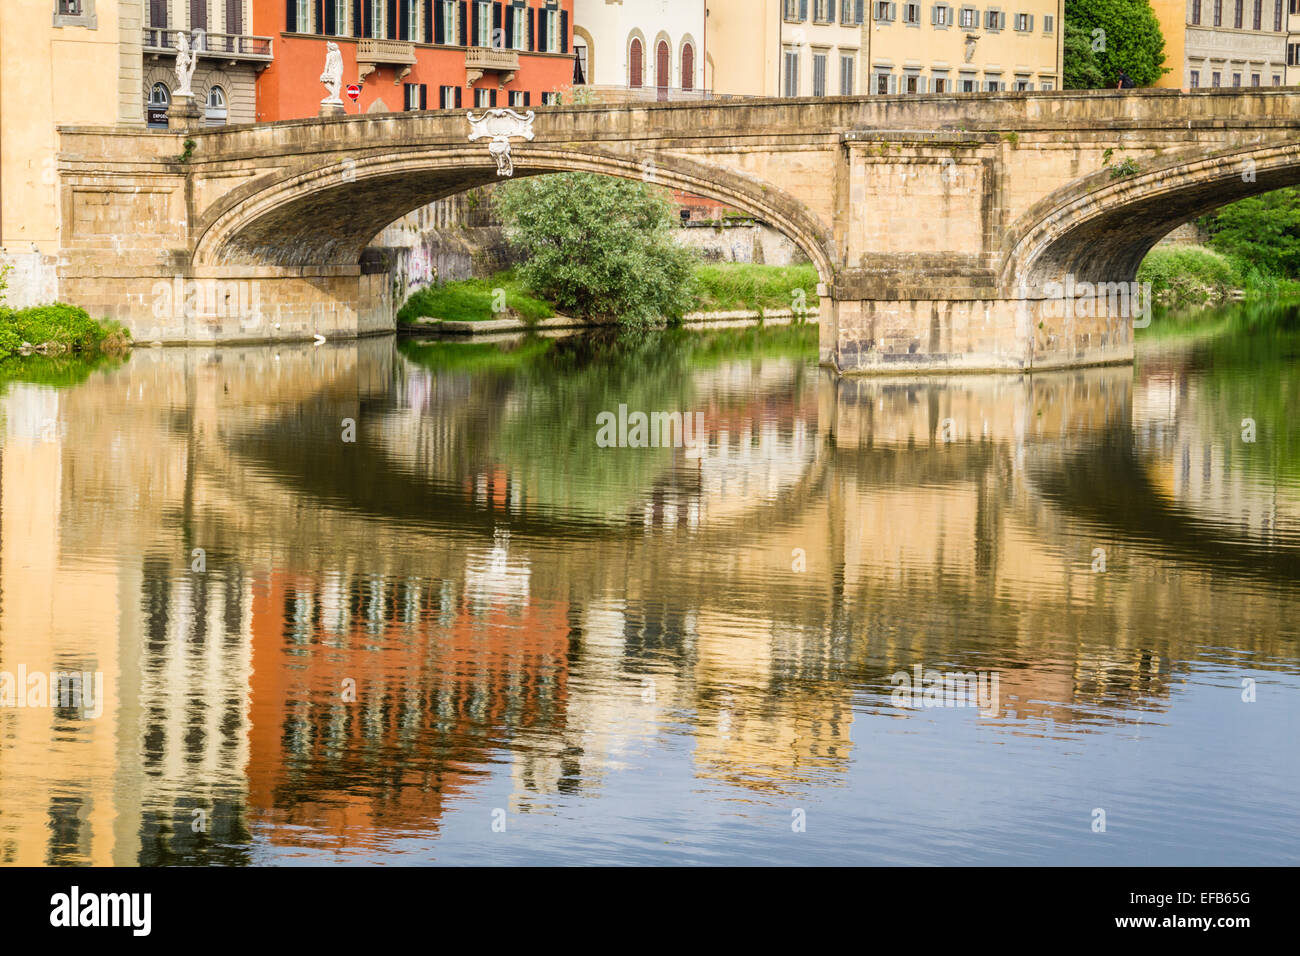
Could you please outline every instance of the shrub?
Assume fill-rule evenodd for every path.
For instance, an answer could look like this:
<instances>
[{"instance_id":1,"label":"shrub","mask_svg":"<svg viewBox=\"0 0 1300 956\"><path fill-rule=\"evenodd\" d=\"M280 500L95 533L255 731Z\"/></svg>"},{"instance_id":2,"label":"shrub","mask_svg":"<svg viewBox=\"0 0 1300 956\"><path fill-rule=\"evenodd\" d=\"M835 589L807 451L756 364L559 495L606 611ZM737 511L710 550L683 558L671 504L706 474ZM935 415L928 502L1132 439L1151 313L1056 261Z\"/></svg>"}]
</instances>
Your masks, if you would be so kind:
<instances>
[{"instance_id":1,"label":"shrub","mask_svg":"<svg viewBox=\"0 0 1300 956\"><path fill-rule=\"evenodd\" d=\"M1138 268L1138 281L1150 282L1153 294L1165 298L1200 300L1225 298L1241 285L1242 280L1237 270L1228 258L1205 247L1195 246L1184 247L1166 246L1152 249Z\"/></svg>"},{"instance_id":2,"label":"shrub","mask_svg":"<svg viewBox=\"0 0 1300 956\"><path fill-rule=\"evenodd\" d=\"M0 354L14 354L24 342L47 351L63 352L119 350L129 344L129 336L119 322L98 322L81 308L61 303L57 303L18 310L0 309Z\"/></svg>"},{"instance_id":3,"label":"shrub","mask_svg":"<svg viewBox=\"0 0 1300 956\"><path fill-rule=\"evenodd\" d=\"M671 204L663 190L650 184L585 173L569 173L519 180L497 190L494 201L512 241L529 257L517 272L531 292L554 303L559 311L582 318L611 319L635 328L679 320L693 305L695 253L676 244L671 233L675 225Z\"/></svg>"}]
</instances>

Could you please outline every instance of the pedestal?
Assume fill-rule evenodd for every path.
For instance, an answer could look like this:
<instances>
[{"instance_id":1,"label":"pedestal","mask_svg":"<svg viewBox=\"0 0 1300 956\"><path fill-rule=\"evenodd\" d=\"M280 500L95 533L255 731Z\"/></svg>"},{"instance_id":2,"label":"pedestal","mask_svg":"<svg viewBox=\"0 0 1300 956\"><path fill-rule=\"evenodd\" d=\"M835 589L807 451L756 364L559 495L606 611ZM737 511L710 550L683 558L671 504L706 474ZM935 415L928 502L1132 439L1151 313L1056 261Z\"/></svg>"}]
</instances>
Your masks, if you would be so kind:
<instances>
[{"instance_id":1,"label":"pedestal","mask_svg":"<svg viewBox=\"0 0 1300 956\"><path fill-rule=\"evenodd\" d=\"M203 114L196 103L193 95L185 95L175 94L167 113L168 119L168 128L172 131L185 131L199 128L202 123Z\"/></svg>"},{"instance_id":2,"label":"pedestal","mask_svg":"<svg viewBox=\"0 0 1300 956\"><path fill-rule=\"evenodd\" d=\"M345 106L341 101L337 102L321 101L319 115L322 118L341 117L346 115L346 110Z\"/></svg>"}]
</instances>

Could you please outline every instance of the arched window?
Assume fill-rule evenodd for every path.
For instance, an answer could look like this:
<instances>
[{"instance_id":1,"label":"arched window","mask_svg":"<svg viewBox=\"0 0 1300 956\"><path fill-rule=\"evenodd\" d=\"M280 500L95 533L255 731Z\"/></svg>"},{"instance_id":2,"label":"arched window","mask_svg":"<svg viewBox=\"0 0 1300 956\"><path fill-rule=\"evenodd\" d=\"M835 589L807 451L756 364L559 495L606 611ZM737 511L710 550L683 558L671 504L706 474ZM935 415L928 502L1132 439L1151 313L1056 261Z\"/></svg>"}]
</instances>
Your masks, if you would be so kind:
<instances>
[{"instance_id":1,"label":"arched window","mask_svg":"<svg viewBox=\"0 0 1300 956\"><path fill-rule=\"evenodd\" d=\"M629 59L630 71L629 85L634 88L639 88L643 86L643 50L641 40L634 37L631 42Z\"/></svg>"},{"instance_id":2,"label":"arched window","mask_svg":"<svg viewBox=\"0 0 1300 956\"><path fill-rule=\"evenodd\" d=\"M146 106L147 124L149 128L160 129L168 129L168 123L167 112L170 105L170 91L164 83L158 82L153 85L150 91Z\"/></svg>"},{"instance_id":3,"label":"arched window","mask_svg":"<svg viewBox=\"0 0 1300 956\"><path fill-rule=\"evenodd\" d=\"M681 90L690 91L694 89L694 73L695 67L693 46L689 42L683 46L681 61Z\"/></svg>"},{"instance_id":4,"label":"arched window","mask_svg":"<svg viewBox=\"0 0 1300 956\"><path fill-rule=\"evenodd\" d=\"M574 85L584 85L589 82L589 54L586 40L580 37L575 36L573 41L575 58Z\"/></svg>"},{"instance_id":5,"label":"arched window","mask_svg":"<svg viewBox=\"0 0 1300 956\"><path fill-rule=\"evenodd\" d=\"M656 82L660 99L666 99L670 83L670 49L667 41L660 40L656 50Z\"/></svg>"},{"instance_id":6,"label":"arched window","mask_svg":"<svg viewBox=\"0 0 1300 956\"><path fill-rule=\"evenodd\" d=\"M206 125L213 126L226 125L228 114L227 99L224 90L219 86L214 85L208 92L205 117Z\"/></svg>"}]
</instances>

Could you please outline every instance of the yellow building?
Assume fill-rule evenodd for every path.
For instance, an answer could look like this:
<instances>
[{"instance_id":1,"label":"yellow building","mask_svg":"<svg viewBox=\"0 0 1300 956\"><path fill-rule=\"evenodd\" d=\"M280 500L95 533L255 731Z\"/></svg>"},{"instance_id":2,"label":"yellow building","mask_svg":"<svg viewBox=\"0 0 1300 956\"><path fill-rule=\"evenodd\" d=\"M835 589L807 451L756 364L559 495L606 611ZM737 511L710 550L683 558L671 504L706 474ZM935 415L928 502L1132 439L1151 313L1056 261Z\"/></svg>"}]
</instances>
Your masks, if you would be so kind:
<instances>
[{"instance_id":1,"label":"yellow building","mask_svg":"<svg viewBox=\"0 0 1300 956\"><path fill-rule=\"evenodd\" d=\"M1061 79L1063 0L1012 0L1005 6L873 0L709 0L709 49L714 68L713 89L718 94L762 96L803 96L1058 89Z\"/></svg>"},{"instance_id":2,"label":"yellow building","mask_svg":"<svg viewBox=\"0 0 1300 956\"><path fill-rule=\"evenodd\" d=\"M1165 41L1165 73L1154 85L1161 87L1188 89L1206 87L1254 87L1292 85L1294 73L1288 79L1288 7L1283 0L1152 0L1151 4ZM1300 5L1291 0L1290 9L1300 10Z\"/></svg>"},{"instance_id":3,"label":"yellow building","mask_svg":"<svg viewBox=\"0 0 1300 956\"><path fill-rule=\"evenodd\" d=\"M57 126L62 125L110 125L116 123L143 125L141 22L142 0L4 0L0 5L0 262L10 265L8 304L18 306L52 299L56 292L53 257L59 246L60 213L56 184Z\"/></svg>"}]
</instances>

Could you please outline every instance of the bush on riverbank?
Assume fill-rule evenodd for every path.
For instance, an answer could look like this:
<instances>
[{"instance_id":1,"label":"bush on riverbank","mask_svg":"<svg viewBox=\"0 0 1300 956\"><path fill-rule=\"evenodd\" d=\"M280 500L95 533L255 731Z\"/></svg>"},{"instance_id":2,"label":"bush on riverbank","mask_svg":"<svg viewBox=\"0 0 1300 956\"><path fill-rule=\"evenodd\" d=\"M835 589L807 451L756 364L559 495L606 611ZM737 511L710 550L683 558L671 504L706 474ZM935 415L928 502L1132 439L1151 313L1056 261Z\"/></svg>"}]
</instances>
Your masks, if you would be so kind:
<instances>
[{"instance_id":1,"label":"bush on riverbank","mask_svg":"<svg viewBox=\"0 0 1300 956\"><path fill-rule=\"evenodd\" d=\"M675 226L674 209L664 189L651 184L586 173L570 173L516 180L497 190L493 202L505 225L509 239L528 257L517 273L531 293L554 304L560 313L586 319L612 319L625 326L644 327L680 319L693 303L695 253L675 243L672 231Z\"/></svg>"},{"instance_id":2,"label":"bush on riverbank","mask_svg":"<svg viewBox=\"0 0 1300 956\"><path fill-rule=\"evenodd\" d=\"M62 303L55 303L16 310L0 307L0 358L26 352L34 352L48 355L75 352L112 352L124 350L130 343L130 336L118 322L93 320L83 309Z\"/></svg>"},{"instance_id":3,"label":"bush on riverbank","mask_svg":"<svg viewBox=\"0 0 1300 956\"><path fill-rule=\"evenodd\" d=\"M1193 302L1217 302L1229 297L1242 286L1243 278L1231 260L1221 254L1200 246L1161 246L1151 250L1140 265L1137 278L1140 283L1151 283L1152 294L1160 301Z\"/></svg>"}]
</instances>

